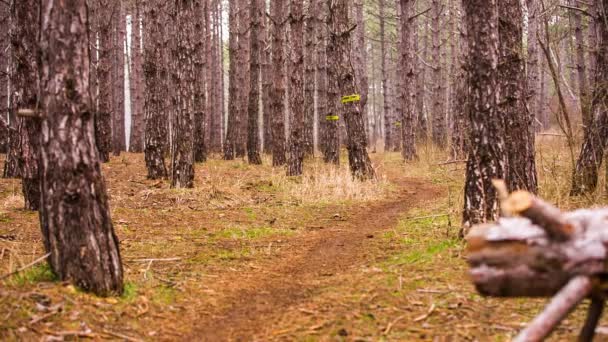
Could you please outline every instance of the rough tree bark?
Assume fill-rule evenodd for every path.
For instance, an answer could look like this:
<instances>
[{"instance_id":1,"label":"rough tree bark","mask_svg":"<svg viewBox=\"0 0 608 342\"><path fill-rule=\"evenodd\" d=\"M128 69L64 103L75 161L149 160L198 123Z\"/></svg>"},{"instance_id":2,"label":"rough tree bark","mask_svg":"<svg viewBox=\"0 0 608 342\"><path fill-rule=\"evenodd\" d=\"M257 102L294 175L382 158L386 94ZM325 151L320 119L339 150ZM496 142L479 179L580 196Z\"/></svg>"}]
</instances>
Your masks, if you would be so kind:
<instances>
[{"instance_id":1,"label":"rough tree bark","mask_svg":"<svg viewBox=\"0 0 608 342\"><path fill-rule=\"evenodd\" d=\"M7 69L6 80L8 84L7 91L8 98L7 119L7 154L3 171L3 178L20 178L20 164L21 120L16 117L14 109L14 88L11 82L11 78L15 71L12 45L10 41L13 31L15 20L13 11L15 0L13 0L9 3L8 14L8 29L6 57Z\"/></svg>"},{"instance_id":2,"label":"rough tree bark","mask_svg":"<svg viewBox=\"0 0 608 342\"><path fill-rule=\"evenodd\" d=\"M520 0L502 0L497 3L500 15L499 26L500 52L498 69L500 80L500 96L498 110L498 114L504 122L505 132L505 150L507 158L506 180L509 191L524 189L532 193L537 193L537 182L534 147L534 134L529 134L533 123L532 117L529 113L526 104L526 87L525 62L523 58L523 8Z\"/></svg>"},{"instance_id":3,"label":"rough tree bark","mask_svg":"<svg viewBox=\"0 0 608 342\"><path fill-rule=\"evenodd\" d=\"M312 13L313 9L312 1L309 0L306 13L305 24L305 30L304 34L305 38L304 55L304 85L304 115L303 138L303 145L305 157L314 155L314 109L315 71L314 61L315 53L315 38L314 23L315 19Z\"/></svg>"},{"instance_id":4,"label":"rough tree bark","mask_svg":"<svg viewBox=\"0 0 608 342\"><path fill-rule=\"evenodd\" d=\"M113 43L113 62L112 66L113 76L113 104L112 133L113 155L117 156L126 149L125 124L125 46L126 28L125 5L123 0L119 0L116 5L118 8L114 14L113 19L114 42Z\"/></svg>"},{"instance_id":5,"label":"rough tree bark","mask_svg":"<svg viewBox=\"0 0 608 342\"><path fill-rule=\"evenodd\" d=\"M390 103L388 89L389 88L388 81L387 59L386 24L387 17L385 0L378 0L379 12L379 19L381 64L382 80L383 107L384 125L384 151L392 151L394 144L394 138L392 135L392 125Z\"/></svg>"},{"instance_id":6,"label":"rough tree bark","mask_svg":"<svg viewBox=\"0 0 608 342\"><path fill-rule=\"evenodd\" d=\"M455 160L465 159L468 144L467 141L467 122L468 88L467 73L465 69L467 65L467 35L461 19L459 19L458 32L460 36L457 51L455 78L455 85L454 94L452 98L453 123L451 141L451 158Z\"/></svg>"},{"instance_id":7,"label":"rough tree bark","mask_svg":"<svg viewBox=\"0 0 608 342\"><path fill-rule=\"evenodd\" d=\"M263 41L261 49L262 69L262 94L263 116L263 152L270 155L272 151L272 113L271 109L272 97L272 63L271 45L272 39L272 22L266 14L266 11L264 7L264 14L262 18L262 23L261 28L263 36Z\"/></svg>"},{"instance_id":8,"label":"rough tree bark","mask_svg":"<svg viewBox=\"0 0 608 342\"><path fill-rule=\"evenodd\" d=\"M328 45L328 59L330 63L330 77L336 77L331 83L337 83L342 99L342 104L340 112L340 116L344 118L347 132L347 145L351 175L360 180L375 179L375 173L367 152L367 142L359 93L355 78L355 71L351 60L352 42L352 32L349 22L349 8L347 0L338 0L329 5L329 17L328 26L330 30L330 37Z\"/></svg>"},{"instance_id":9,"label":"rough tree bark","mask_svg":"<svg viewBox=\"0 0 608 342\"><path fill-rule=\"evenodd\" d=\"M11 49L14 66L14 70L11 76L11 83L13 88L14 104L14 111L25 109L33 110L37 112L39 108L37 82L39 68L37 56L38 50L37 38L39 33L38 18L40 8L35 4L18 1L13 4L14 19L13 23ZM40 206L40 182L38 162L38 156L40 145L40 122L38 118L25 117L21 119L19 151L19 171L22 181L22 189L26 210L38 210Z\"/></svg>"},{"instance_id":10,"label":"rough tree bark","mask_svg":"<svg viewBox=\"0 0 608 342\"><path fill-rule=\"evenodd\" d=\"M238 110L239 122L236 149L236 156L243 159L247 153L248 121L248 98L250 83L250 73L249 66L250 46L249 41L250 33L249 6L251 5L249 0L240 0L237 18L239 22L238 37L238 47L237 51L238 61L237 66L238 70L237 75L237 86L239 87L238 98Z\"/></svg>"},{"instance_id":11,"label":"rough tree bark","mask_svg":"<svg viewBox=\"0 0 608 342\"><path fill-rule=\"evenodd\" d=\"M8 87L9 83L7 70L9 59L7 55L9 50L8 45L9 45L10 19L9 2L5 3L0 3L0 83L0 153L8 153Z\"/></svg>"},{"instance_id":12,"label":"rough tree bark","mask_svg":"<svg viewBox=\"0 0 608 342\"><path fill-rule=\"evenodd\" d=\"M133 9L131 19L131 30L132 34L131 45L131 65L130 84L131 90L130 94L131 98L131 125L129 151L139 153L143 152L144 144L144 125L143 102L143 73L142 69L143 59L143 51L141 31L141 9L140 0L133 1Z\"/></svg>"},{"instance_id":13,"label":"rough tree bark","mask_svg":"<svg viewBox=\"0 0 608 342\"><path fill-rule=\"evenodd\" d=\"M304 92L304 48L303 44L304 34L304 20L303 5L301 0L291 0L290 5L290 30L291 34L290 75L290 99L289 103L292 116L292 122L290 122L290 128L289 151L287 173L288 176L298 176L302 174L303 170L304 148L304 136L305 114L304 109L305 105Z\"/></svg>"},{"instance_id":14,"label":"rough tree bark","mask_svg":"<svg viewBox=\"0 0 608 342\"><path fill-rule=\"evenodd\" d=\"M238 138L238 128L240 124L238 113L238 100L237 77L237 65L238 33L239 27L237 18L238 6L238 0L230 0L229 3L229 83L228 114L227 129L224 147L224 153L223 158L226 160L233 160L235 157Z\"/></svg>"},{"instance_id":15,"label":"rough tree bark","mask_svg":"<svg viewBox=\"0 0 608 342\"><path fill-rule=\"evenodd\" d=\"M583 32L583 25L580 11L571 9L569 11L570 26L574 28L574 36L576 39L576 45L575 47L576 57L572 59L576 61L576 68L578 79L579 98L582 116L582 121L585 128L590 127L592 120L591 114L589 106L590 101L589 94L589 90L587 84L587 76L585 52L585 44ZM569 5L576 7L576 2L571 0Z\"/></svg>"},{"instance_id":16,"label":"rough tree bark","mask_svg":"<svg viewBox=\"0 0 608 342\"><path fill-rule=\"evenodd\" d=\"M338 123L339 117L330 99L334 99L338 95L328 93L330 90L328 82L327 53L327 28L326 24L327 20L327 0L318 0L315 6L317 25L317 54L316 58L317 68L317 102L319 137L319 146L325 162L330 163L339 164L339 146Z\"/></svg>"},{"instance_id":17,"label":"rough tree bark","mask_svg":"<svg viewBox=\"0 0 608 342\"><path fill-rule=\"evenodd\" d=\"M112 149L112 138L113 98L112 68L113 62L113 47L112 22L110 18L116 15L117 7L111 0L98 0L97 5L96 29L98 33L99 46L97 72L98 88L97 109L95 123L95 137L97 148L101 161L105 163L110 160L110 152Z\"/></svg>"},{"instance_id":18,"label":"rough tree bark","mask_svg":"<svg viewBox=\"0 0 608 342\"><path fill-rule=\"evenodd\" d=\"M208 7L204 5L207 1L199 0L193 0L193 21L192 26L193 30L190 31L192 43L192 55L193 81L192 85L193 97L193 150L195 162L205 162L207 159L207 148L210 140L205 138L208 129L207 120L207 114L205 96L205 89L206 85L205 78L205 45L205 40L208 33L204 31L205 24L203 19L209 16L203 13L208 11Z\"/></svg>"},{"instance_id":19,"label":"rough tree bark","mask_svg":"<svg viewBox=\"0 0 608 342\"><path fill-rule=\"evenodd\" d=\"M87 5L85 0L72 0L59 2L46 0L41 2L42 8L40 47L41 51L41 106L46 116L41 128L42 202L40 218L45 249L50 253L49 262L53 271L62 280L70 281L82 288L103 296L123 293L123 274L118 242L111 222L107 196L94 139L94 118L92 101L89 90L89 47Z\"/></svg>"},{"instance_id":20,"label":"rough tree bark","mask_svg":"<svg viewBox=\"0 0 608 342\"><path fill-rule=\"evenodd\" d=\"M192 188L194 180L194 146L193 127L194 105L194 90L192 86L195 82L194 59L194 20L197 15L194 6L194 0L176 1L174 17L176 28L175 44L172 52L175 63L172 72L172 79L177 99L173 101L176 105L173 126L173 143L171 156L172 160L171 177L171 187L178 188Z\"/></svg>"},{"instance_id":21,"label":"rough tree bark","mask_svg":"<svg viewBox=\"0 0 608 342\"><path fill-rule=\"evenodd\" d=\"M285 113L286 80L285 59L285 23L287 19L287 3L284 1L272 1L271 15L273 22L272 64L273 72L272 100L271 107L272 140L273 142L272 148L273 166L283 166L286 162Z\"/></svg>"},{"instance_id":22,"label":"rough tree bark","mask_svg":"<svg viewBox=\"0 0 608 342\"><path fill-rule=\"evenodd\" d=\"M540 8L538 0L527 0L528 22L527 47L527 99L528 107L531 116L535 117L539 116L540 106L539 96L540 78L541 68L540 70L539 57L540 57L538 45L539 29L539 18Z\"/></svg>"},{"instance_id":23,"label":"rough tree bark","mask_svg":"<svg viewBox=\"0 0 608 342\"><path fill-rule=\"evenodd\" d=\"M432 8L431 32L432 40L432 87L433 91L432 100L432 139L434 144L441 148L445 148L447 142L446 121L445 112L443 111L444 105L445 86L442 81L442 72L441 51L443 50L441 42L441 18L443 6L440 0L432 0L431 4Z\"/></svg>"},{"instance_id":24,"label":"rough tree bark","mask_svg":"<svg viewBox=\"0 0 608 342\"><path fill-rule=\"evenodd\" d=\"M143 68L146 90L144 100L144 134L145 142L144 151L147 170L147 177L151 179L158 179L167 177L167 170L165 166L164 156L165 144L167 131L165 123L167 119L164 97L168 95L164 88L165 80L168 76L163 55L165 50L163 36L162 14L164 9L160 0L152 0L146 3L145 16L144 64Z\"/></svg>"},{"instance_id":25,"label":"rough tree bark","mask_svg":"<svg viewBox=\"0 0 608 342\"><path fill-rule=\"evenodd\" d=\"M577 161L576 168L573 174L573 182L571 191L571 195L579 195L588 193L593 191L597 188L599 170L601 166L604 152L607 143L608 131L608 26L603 25L597 25L598 41L595 65L596 69L595 74L595 82L591 105L591 112L593 120L585 136L581 151ZM607 19L605 11L597 11L597 22L602 23ZM608 0L600 0L599 5L608 8Z\"/></svg>"},{"instance_id":26,"label":"rough tree bark","mask_svg":"<svg viewBox=\"0 0 608 342\"><path fill-rule=\"evenodd\" d=\"M470 127L470 145L466 173L465 194L463 216L463 228L469 228L475 224L495 219L498 213L497 196L491 180L504 178L506 163L504 144L504 132L497 108L499 92L498 78L499 42L497 0L463 0L464 19L469 53L467 68L468 74L468 85L470 102L467 116Z\"/></svg>"},{"instance_id":27,"label":"rough tree bark","mask_svg":"<svg viewBox=\"0 0 608 342\"><path fill-rule=\"evenodd\" d=\"M367 68L368 59L367 55L366 36L366 22L364 16L364 0L358 0L354 2L354 12L356 29L353 44L353 55L357 84L361 97L361 102L360 102L363 114L366 136L367 138L369 136L368 117L369 109L367 105L368 101L368 94L369 82Z\"/></svg>"},{"instance_id":28,"label":"rough tree bark","mask_svg":"<svg viewBox=\"0 0 608 342\"><path fill-rule=\"evenodd\" d=\"M261 166L262 162L260 154L261 146L259 130L260 102L260 80L261 68L260 63L261 47L263 39L263 32L260 28L265 6L261 0L252 0L249 7L251 24L250 29L250 83L248 101L248 132L247 143L248 163Z\"/></svg>"},{"instance_id":29,"label":"rough tree bark","mask_svg":"<svg viewBox=\"0 0 608 342\"><path fill-rule=\"evenodd\" d=\"M412 16L413 2L410 0L400 0L401 6L400 21L401 29L400 62L402 63L401 86L402 105L401 122L401 129L403 146L402 147L402 157L407 161L409 161L417 159L415 131L416 133L416 124L413 97L415 81L415 71L414 54L411 48L412 22L410 18Z\"/></svg>"},{"instance_id":30,"label":"rough tree bark","mask_svg":"<svg viewBox=\"0 0 608 342\"><path fill-rule=\"evenodd\" d=\"M420 141L425 143L429 140L427 115L428 111L428 103L425 99L426 93L426 82L427 68L425 63L419 62L419 70L417 78L417 90L418 88L417 101L417 135ZM423 45L422 58L427 61L429 40L428 36L429 26L425 20L424 25L425 28L423 38Z\"/></svg>"}]
</instances>

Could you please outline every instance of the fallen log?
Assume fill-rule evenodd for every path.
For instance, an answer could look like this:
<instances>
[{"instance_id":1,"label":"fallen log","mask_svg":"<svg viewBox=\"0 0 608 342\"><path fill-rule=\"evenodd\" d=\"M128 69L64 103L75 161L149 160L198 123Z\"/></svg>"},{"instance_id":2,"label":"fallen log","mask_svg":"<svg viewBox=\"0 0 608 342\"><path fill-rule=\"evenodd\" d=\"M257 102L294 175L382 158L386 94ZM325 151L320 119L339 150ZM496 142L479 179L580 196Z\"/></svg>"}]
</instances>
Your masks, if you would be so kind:
<instances>
[{"instance_id":1,"label":"fallen log","mask_svg":"<svg viewBox=\"0 0 608 342\"><path fill-rule=\"evenodd\" d=\"M602 312L608 288L606 280L608 273L608 209L585 209L565 213L554 206L526 192L515 192L501 202L503 212L510 216L499 219L497 223L475 226L467 236L467 260L470 266L470 276L478 291L483 295L498 297L553 297L543 312L520 333L514 341L540 341L550 334L565 316L585 298L592 298L586 323L579 336L579 341L591 341Z\"/></svg>"}]
</instances>

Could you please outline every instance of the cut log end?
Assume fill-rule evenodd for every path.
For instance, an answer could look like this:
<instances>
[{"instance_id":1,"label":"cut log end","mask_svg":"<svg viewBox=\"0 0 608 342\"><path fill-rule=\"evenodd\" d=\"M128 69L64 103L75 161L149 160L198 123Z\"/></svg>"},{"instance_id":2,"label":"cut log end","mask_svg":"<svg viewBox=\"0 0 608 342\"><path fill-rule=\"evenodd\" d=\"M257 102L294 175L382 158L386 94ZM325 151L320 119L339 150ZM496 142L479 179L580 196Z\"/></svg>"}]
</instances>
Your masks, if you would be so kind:
<instances>
[{"instance_id":1,"label":"cut log end","mask_svg":"<svg viewBox=\"0 0 608 342\"><path fill-rule=\"evenodd\" d=\"M525 191L517 191L513 192L503 204L504 207L503 210L511 213L520 215L529 209L533 206L533 199L534 199L533 195Z\"/></svg>"}]
</instances>

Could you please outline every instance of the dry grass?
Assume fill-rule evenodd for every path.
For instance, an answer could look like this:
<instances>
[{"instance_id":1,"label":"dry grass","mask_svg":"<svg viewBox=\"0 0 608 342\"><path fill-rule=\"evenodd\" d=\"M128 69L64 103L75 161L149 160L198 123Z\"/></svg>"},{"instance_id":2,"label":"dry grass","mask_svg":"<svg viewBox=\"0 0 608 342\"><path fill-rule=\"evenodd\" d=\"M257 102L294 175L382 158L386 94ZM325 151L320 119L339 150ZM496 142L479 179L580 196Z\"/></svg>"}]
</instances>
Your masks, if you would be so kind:
<instances>
[{"instance_id":1,"label":"dry grass","mask_svg":"<svg viewBox=\"0 0 608 342\"><path fill-rule=\"evenodd\" d=\"M189 331L205 311L216 312L231 304L231 288L267 271L270 266L288 259L305 238L318 233L319 226L334 226L334 213L348 214L374 202L394 197L393 186L386 178L398 174L432 183L443 190L438 196L405 214L395 228L368 240L360 252L368 256L366 264L323 279L311 298L286 309L280 321L267 323L273 334L263 336L260 340L357 340L433 340L508 340L543 307L543 300L493 299L478 296L466 276L467 266L462 254L463 243L455 239L458 230L463 199L464 163L439 165L448 159L447 154L430 146L420 146L418 162L404 163L398 153L376 154L374 159L379 181L358 183L350 177L344 156L342 166L335 168L315 159L307 160L303 177L287 178L282 168L272 168L266 156L263 166L250 166L242 160L228 162L214 159L197 166L195 189L181 190L170 189L167 181L147 181L142 156L127 154L103 166L111 198L112 215L124 258L127 293L121 299L108 301L76 291L71 287L48 281L48 269L41 265L0 285L0 326L0 339L36 339L53 331L78 331L83 321L104 339L106 330L144 339L177 340ZM37 215L20 210L23 204L18 181L0 179L0 235L11 237L0 242L0 275L35 260L42 252ZM537 159L541 195L565 208L604 204L604 175L597 194L583 198L568 197L571 166L565 143L561 138L544 136L538 138ZM19 329L41 314L37 310L38 293L51 298L53 303L64 303L64 310L22 333ZM582 308L558 330L557 340L569 340L576 332L582 320ZM140 263L138 258L169 258L180 257L178 262Z\"/></svg>"}]
</instances>

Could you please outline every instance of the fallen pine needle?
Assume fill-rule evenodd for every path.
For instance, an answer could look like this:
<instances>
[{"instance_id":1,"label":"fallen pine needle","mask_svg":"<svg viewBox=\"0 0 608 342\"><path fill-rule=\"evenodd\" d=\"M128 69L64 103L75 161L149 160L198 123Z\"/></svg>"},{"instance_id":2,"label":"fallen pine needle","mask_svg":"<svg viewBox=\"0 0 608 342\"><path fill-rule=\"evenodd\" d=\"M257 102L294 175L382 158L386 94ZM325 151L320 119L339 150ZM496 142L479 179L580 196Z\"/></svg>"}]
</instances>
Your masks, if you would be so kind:
<instances>
[{"instance_id":1,"label":"fallen pine needle","mask_svg":"<svg viewBox=\"0 0 608 342\"><path fill-rule=\"evenodd\" d=\"M183 259L181 258L148 258L146 259L133 259L130 261L137 262L152 262L159 261L163 262L174 261L179 261Z\"/></svg>"},{"instance_id":2,"label":"fallen pine needle","mask_svg":"<svg viewBox=\"0 0 608 342\"><path fill-rule=\"evenodd\" d=\"M424 320L430 316L434 311L436 307L434 303L433 303L429 309L427 313L414 319L414 322L418 322Z\"/></svg>"},{"instance_id":3,"label":"fallen pine needle","mask_svg":"<svg viewBox=\"0 0 608 342\"><path fill-rule=\"evenodd\" d=\"M407 316L405 315L401 315L394 320L388 324L383 333L385 334L383 335L388 335L395 324Z\"/></svg>"},{"instance_id":4,"label":"fallen pine needle","mask_svg":"<svg viewBox=\"0 0 608 342\"><path fill-rule=\"evenodd\" d=\"M139 342L143 341L143 340L136 338L131 337L120 333L110 331L110 330L105 329L102 331L106 334L111 336L120 338L128 341L135 342Z\"/></svg>"}]
</instances>

